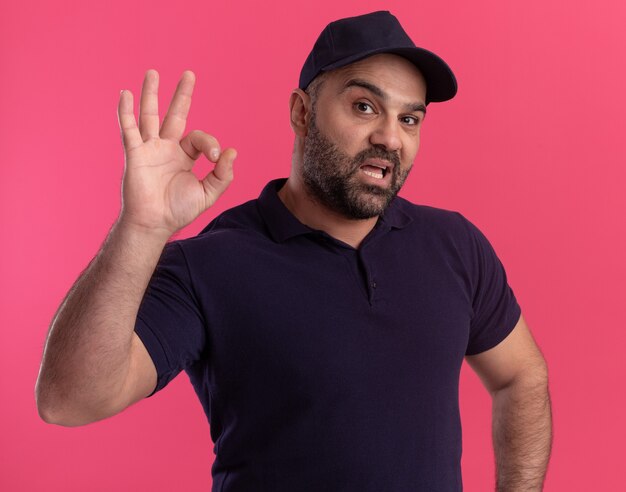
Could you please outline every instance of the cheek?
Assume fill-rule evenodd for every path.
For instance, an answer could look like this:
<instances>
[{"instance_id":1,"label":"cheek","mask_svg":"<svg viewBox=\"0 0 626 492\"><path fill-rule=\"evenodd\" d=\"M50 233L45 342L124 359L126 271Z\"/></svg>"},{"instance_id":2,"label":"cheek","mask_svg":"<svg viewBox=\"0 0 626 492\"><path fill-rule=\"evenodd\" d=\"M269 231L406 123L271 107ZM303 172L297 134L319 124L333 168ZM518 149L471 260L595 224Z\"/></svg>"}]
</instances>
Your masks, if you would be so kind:
<instances>
[{"instance_id":1,"label":"cheek","mask_svg":"<svg viewBox=\"0 0 626 492\"><path fill-rule=\"evenodd\" d=\"M337 132L336 141L338 145L343 151L351 156L354 156L370 146L368 137L366 132L359 131L359 128L352 127L350 130L343 129Z\"/></svg>"},{"instance_id":2,"label":"cheek","mask_svg":"<svg viewBox=\"0 0 626 492\"><path fill-rule=\"evenodd\" d=\"M343 114L338 112L333 114L321 115L318 113L316 122L319 130L322 132L336 144L340 150L352 156L363 150L369 146L368 130L365 124L361 126L357 125Z\"/></svg>"},{"instance_id":3,"label":"cheek","mask_svg":"<svg viewBox=\"0 0 626 492\"><path fill-rule=\"evenodd\" d=\"M406 165L411 165L416 156L417 156L420 144L420 140L419 129L417 134L412 136L406 142L403 147L404 151L405 151L403 156L406 161Z\"/></svg>"}]
</instances>

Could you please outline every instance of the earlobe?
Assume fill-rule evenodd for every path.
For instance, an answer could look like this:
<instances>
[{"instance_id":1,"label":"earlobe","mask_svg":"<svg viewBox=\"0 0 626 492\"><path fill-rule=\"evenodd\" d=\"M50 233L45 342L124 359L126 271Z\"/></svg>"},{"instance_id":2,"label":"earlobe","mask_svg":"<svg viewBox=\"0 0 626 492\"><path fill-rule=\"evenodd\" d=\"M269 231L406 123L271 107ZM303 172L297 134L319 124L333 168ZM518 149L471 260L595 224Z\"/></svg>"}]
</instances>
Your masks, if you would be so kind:
<instances>
[{"instance_id":1,"label":"earlobe","mask_svg":"<svg viewBox=\"0 0 626 492\"><path fill-rule=\"evenodd\" d=\"M289 102L290 112L290 123L294 132L297 136L306 137L310 114L310 109L311 103L310 96L299 88L292 91Z\"/></svg>"}]
</instances>

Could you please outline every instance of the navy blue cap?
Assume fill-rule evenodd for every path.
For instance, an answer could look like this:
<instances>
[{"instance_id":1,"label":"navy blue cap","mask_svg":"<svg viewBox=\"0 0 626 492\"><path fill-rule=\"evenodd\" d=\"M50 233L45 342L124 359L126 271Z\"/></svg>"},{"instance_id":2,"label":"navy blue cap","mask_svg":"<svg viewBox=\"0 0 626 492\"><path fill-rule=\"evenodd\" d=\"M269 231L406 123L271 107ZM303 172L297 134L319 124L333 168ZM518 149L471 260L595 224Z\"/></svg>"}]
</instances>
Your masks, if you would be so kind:
<instances>
[{"instance_id":1,"label":"navy blue cap","mask_svg":"<svg viewBox=\"0 0 626 492\"><path fill-rule=\"evenodd\" d=\"M299 82L299 87L304 90L314 78L322 72L339 68L375 54L388 53L399 55L410 61L418 68L425 78L427 86L426 102L441 102L451 99L457 93L457 82L452 70L440 57L429 51L416 46L401 26L397 18L388 11L378 11L363 15L336 20L327 25L318 38L301 71Z\"/></svg>"}]
</instances>

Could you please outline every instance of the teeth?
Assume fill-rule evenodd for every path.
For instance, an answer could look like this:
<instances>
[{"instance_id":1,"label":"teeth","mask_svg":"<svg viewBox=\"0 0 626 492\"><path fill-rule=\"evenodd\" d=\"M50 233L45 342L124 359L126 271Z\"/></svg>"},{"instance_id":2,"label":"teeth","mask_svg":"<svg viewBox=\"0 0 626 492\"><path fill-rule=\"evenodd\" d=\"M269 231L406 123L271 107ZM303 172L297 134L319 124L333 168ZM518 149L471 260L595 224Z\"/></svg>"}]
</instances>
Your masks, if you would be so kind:
<instances>
[{"instance_id":1,"label":"teeth","mask_svg":"<svg viewBox=\"0 0 626 492\"><path fill-rule=\"evenodd\" d=\"M381 179L383 178L383 174L381 170L381 173L375 173L370 171L364 170L363 172L369 176L379 179Z\"/></svg>"}]
</instances>

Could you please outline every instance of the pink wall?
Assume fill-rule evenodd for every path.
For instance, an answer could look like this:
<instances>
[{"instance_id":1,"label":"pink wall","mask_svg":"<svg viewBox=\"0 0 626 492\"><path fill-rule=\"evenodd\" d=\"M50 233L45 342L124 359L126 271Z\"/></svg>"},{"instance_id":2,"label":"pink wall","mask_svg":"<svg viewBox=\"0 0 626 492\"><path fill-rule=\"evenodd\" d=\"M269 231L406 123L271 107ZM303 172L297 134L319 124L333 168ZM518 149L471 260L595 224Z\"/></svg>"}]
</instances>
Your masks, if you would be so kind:
<instances>
[{"instance_id":1,"label":"pink wall","mask_svg":"<svg viewBox=\"0 0 626 492\"><path fill-rule=\"evenodd\" d=\"M321 28L332 19L382 8L394 11L417 42L446 58L457 74L460 90L453 102L430 105L416 167L402 194L415 201L461 211L488 235L508 270L509 278L550 367L556 438L547 484L547 491L624 490L625 395L624 381L626 241L625 152L626 67L624 63L626 6L620 0L504 2L497 0L431 2L383 1L252 2L146 2L110 0L103 2L5 2L0 9L0 214L2 236L0 262L0 490L209 490L212 453L208 424L184 374L162 393L109 420L81 428L68 429L47 425L38 419L32 394L48 324L65 292L96 251L118 213L123 157L115 109L121 88L133 91L137 102L145 69L156 68L161 74L160 108L165 109L182 70L192 69L198 77L187 130L199 128L216 135L224 145L237 147L236 180L218 204L179 235L192 235L219 211L257 195L265 181L288 173L292 136L287 120L287 102L302 63ZM472 372L464 367L461 392L464 432L464 478L467 491L492 490L489 398Z\"/></svg>"}]
</instances>

